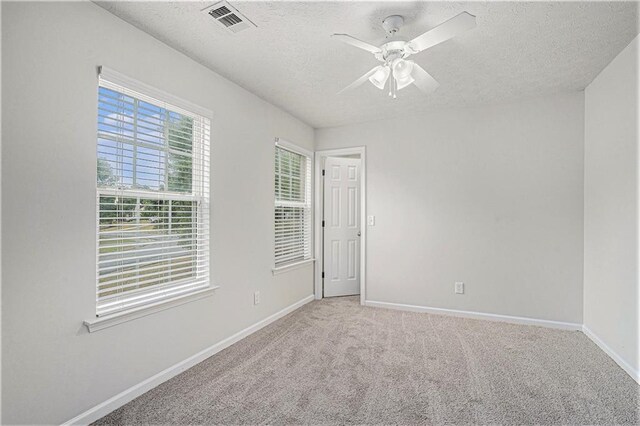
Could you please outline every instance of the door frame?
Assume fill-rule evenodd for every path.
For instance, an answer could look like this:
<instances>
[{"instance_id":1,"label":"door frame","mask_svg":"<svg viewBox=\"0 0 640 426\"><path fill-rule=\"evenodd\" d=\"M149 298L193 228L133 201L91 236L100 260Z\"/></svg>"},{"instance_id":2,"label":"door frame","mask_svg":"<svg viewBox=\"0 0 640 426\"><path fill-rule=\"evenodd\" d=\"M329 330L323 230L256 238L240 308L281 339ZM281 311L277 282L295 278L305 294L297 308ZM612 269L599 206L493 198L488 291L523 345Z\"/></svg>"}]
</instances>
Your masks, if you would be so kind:
<instances>
[{"instance_id":1,"label":"door frame","mask_svg":"<svg viewBox=\"0 0 640 426\"><path fill-rule=\"evenodd\" d=\"M355 155L359 155L361 162L360 191L360 216L361 230L360 253L360 304L364 305L366 298L366 252L367 220L366 197L366 146L358 146L354 147L325 150L319 150L315 152L314 219L314 227L316 237L314 241L314 252L316 261L314 268L314 291L315 299L323 299L322 276L322 270L324 262L323 243L324 237L321 224L324 205L324 200L322 196L322 166L323 160L327 157L337 157Z\"/></svg>"}]
</instances>

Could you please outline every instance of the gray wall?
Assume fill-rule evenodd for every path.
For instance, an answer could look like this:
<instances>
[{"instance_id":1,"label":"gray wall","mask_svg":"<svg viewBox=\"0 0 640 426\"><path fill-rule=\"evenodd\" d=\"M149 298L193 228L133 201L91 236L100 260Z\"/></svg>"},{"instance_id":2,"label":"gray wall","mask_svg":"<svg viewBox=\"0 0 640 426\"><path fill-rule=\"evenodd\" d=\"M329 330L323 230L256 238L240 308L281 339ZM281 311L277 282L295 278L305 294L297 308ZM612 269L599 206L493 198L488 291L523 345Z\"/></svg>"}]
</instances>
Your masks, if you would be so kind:
<instances>
[{"instance_id":1,"label":"gray wall","mask_svg":"<svg viewBox=\"0 0 640 426\"><path fill-rule=\"evenodd\" d=\"M91 3L2 3L2 133L3 139L2 168L3 246L12 248L3 252L2 361L2 423L61 423L174 364L313 293L312 266L273 277L273 140L277 135L312 150L314 133L308 126L212 72ZM95 315L95 187L96 161L97 65L104 65L212 110L212 282L222 287L213 296L88 335L81 322ZM252 306L254 290L261 290L261 305Z\"/></svg>"},{"instance_id":2,"label":"gray wall","mask_svg":"<svg viewBox=\"0 0 640 426\"><path fill-rule=\"evenodd\" d=\"M584 324L634 369L637 377L640 368L639 361L638 288L638 225L640 221L638 214L638 113L639 79L638 75L639 42L638 37L618 55L585 90L585 173Z\"/></svg>"},{"instance_id":3,"label":"gray wall","mask_svg":"<svg viewBox=\"0 0 640 426\"><path fill-rule=\"evenodd\" d=\"M375 226L367 229L367 300L482 312L582 323L583 223L583 148L584 114L583 93L572 93L508 104L425 113L418 116L316 130L316 148L323 149L367 145L367 214L376 216ZM465 281L465 295L454 295L454 281Z\"/></svg>"}]
</instances>

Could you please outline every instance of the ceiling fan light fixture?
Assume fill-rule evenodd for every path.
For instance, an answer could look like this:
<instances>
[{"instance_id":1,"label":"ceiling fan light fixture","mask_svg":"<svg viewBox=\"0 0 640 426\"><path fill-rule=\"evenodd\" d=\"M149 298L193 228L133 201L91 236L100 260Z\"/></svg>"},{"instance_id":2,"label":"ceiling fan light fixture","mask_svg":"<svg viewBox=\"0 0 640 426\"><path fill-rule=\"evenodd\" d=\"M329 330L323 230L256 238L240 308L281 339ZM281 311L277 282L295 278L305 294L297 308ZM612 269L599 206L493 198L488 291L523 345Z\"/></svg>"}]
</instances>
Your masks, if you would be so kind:
<instances>
[{"instance_id":1,"label":"ceiling fan light fixture","mask_svg":"<svg viewBox=\"0 0 640 426\"><path fill-rule=\"evenodd\" d=\"M396 80L404 80L408 77L410 77L413 69L413 61L409 61L402 59L397 59L392 62L393 74Z\"/></svg>"},{"instance_id":2,"label":"ceiling fan light fixture","mask_svg":"<svg viewBox=\"0 0 640 426\"><path fill-rule=\"evenodd\" d=\"M385 66L379 66L375 73L369 77L369 81L378 88L382 90L385 86L386 82L389 77L390 73L390 69Z\"/></svg>"},{"instance_id":3,"label":"ceiling fan light fixture","mask_svg":"<svg viewBox=\"0 0 640 426\"><path fill-rule=\"evenodd\" d=\"M415 81L413 77L410 75L408 76L400 79L396 77L396 82L397 90L400 90L406 87L411 84Z\"/></svg>"}]
</instances>

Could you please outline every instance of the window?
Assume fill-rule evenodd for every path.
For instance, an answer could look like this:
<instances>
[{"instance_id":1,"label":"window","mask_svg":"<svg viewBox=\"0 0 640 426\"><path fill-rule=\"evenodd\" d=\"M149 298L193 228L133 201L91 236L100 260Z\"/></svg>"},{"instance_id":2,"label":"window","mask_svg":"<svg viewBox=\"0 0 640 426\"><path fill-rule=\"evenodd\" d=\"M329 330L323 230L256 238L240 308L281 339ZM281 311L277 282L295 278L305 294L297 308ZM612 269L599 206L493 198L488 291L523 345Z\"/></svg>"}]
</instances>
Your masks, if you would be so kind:
<instances>
[{"instance_id":1,"label":"window","mask_svg":"<svg viewBox=\"0 0 640 426\"><path fill-rule=\"evenodd\" d=\"M275 266L279 267L311 259L311 153L278 139L275 149Z\"/></svg>"},{"instance_id":2,"label":"window","mask_svg":"<svg viewBox=\"0 0 640 426\"><path fill-rule=\"evenodd\" d=\"M205 289L210 286L209 269L209 159L210 127L209 114L194 112L197 108L102 67L99 80L98 99L97 166L97 317L164 301ZM165 101L173 98L175 105Z\"/></svg>"}]
</instances>

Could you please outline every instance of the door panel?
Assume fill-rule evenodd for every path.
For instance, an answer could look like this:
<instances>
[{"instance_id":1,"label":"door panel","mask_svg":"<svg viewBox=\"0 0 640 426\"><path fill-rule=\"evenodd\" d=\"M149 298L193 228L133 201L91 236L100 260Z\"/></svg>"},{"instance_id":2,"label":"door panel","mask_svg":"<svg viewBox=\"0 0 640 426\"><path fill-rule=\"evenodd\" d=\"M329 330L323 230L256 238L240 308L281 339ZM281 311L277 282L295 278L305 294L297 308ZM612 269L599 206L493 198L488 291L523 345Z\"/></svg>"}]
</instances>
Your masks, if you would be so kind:
<instances>
[{"instance_id":1,"label":"door panel","mask_svg":"<svg viewBox=\"0 0 640 426\"><path fill-rule=\"evenodd\" d=\"M331 220L329 226L333 228L340 228L340 221L341 199L341 187L331 187L331 192L332 196L331 203Z\"/></svg>"},{"instance_id":2,"label":"door panel","mask_svg":"<svg viewBox=\"0 0 640 426\"><path fill-rule=\"evenodd\" d=\"M347 226L351 228L357 227L357 220L358 216L357 205L358 200L357 193L357 188L349 187L348 190L348 210L347 214L348 220Z\"/></svg>"},{"instance_id":3,"label":"door panel","mask_svg":"<svg viewBox=\"0 0 640 426\"><path fill-rule=\"evenodd\" d=\"M360 159L327 157L325 164L324 191L324 213L325 225L323 229L324 243L324 297L351 295L359 294L360 290L360 185Z\"/></svg>"},{"instance_id":4,"label":"door panel","mask_svg":"<svg viewBox=\"0 0 640 426\"><path fill-rule=\"evenodd\" d=\"M357 274L356 267L356 242L351 239L348 243L349 247L348 258L348 272L347 279L355 279Z\"/></svg>"}]
</instances>

